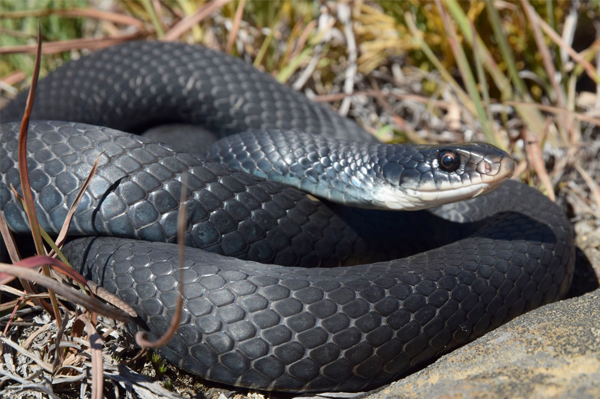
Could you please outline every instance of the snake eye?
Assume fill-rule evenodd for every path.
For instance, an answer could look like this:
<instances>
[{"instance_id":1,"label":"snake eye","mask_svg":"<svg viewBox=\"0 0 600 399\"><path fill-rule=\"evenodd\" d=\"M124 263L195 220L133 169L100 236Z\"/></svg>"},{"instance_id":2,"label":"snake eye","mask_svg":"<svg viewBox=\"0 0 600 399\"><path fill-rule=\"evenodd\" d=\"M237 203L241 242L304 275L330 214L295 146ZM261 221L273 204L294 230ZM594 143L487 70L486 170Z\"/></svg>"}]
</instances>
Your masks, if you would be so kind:
<instances>
[{"instance_id":1,"label":"snake eye","mask_svg":"<svg viewBox=\"0 0 600 399\"><path fill-rule=\"evenodd\" d=\"M439 155L439 164L441 169L447 172L451 172L455 171L459 168L460 164L460 159L458 155L454 152L449 150L442 150Z\"/></svg>"}]
</instances>

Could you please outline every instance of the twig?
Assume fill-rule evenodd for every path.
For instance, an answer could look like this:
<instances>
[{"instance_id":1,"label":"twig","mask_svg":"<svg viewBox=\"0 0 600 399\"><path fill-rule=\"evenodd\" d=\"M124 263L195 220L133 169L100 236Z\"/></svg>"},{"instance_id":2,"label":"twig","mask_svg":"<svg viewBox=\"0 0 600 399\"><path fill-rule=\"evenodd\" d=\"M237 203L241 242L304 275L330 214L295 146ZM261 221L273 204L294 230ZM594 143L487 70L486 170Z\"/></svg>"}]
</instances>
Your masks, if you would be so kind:
<instances>
[{"instance_id":1,"label":"twig","mask_svg":"<svg viewBox=\"0 0 600 399\"><path fill-rule=\"evenodd\" d=\"M164 41L174 41L180 38L185 33L212 13L231 1L232 0L212 0L211 2L204 4L198 8L196 12L192 15L184 18L176 24L166 33L162 39Z\"/></svg>"},{"instance_id":2,"label":"twig","mask_svg":"<svg viewBox=\"0 0 600 399\"><path fill-rule=\"evenodd\" d=\"M149 392L156 397L171 399L182 399L183 397L173 392L171 392L165 389L157 382L152 380L147 377L132 371L126 367L120 366L117 367L105 365L104 376L109 379L119 382L122 386L128 390L133 390L141 396L139 397L150 397Z\"/></svg>"},{"instance_id":3,"label":"twig","mask_svg":"<svg viewBox=\"0 0 600 399\"><path fill-rule=\"evenodd\" d=\"M13 236L3 215L3 211L0 211L0 236L2 237L6 247L11 260L13 263L18 262L21 258Z\"/></svg>"},{"instance_id":4,"label":"twig","mask_svg":"<svg viewBox=\"0 0 600 399\"><path fill-rule=\"evenodd\" d=\"M0 34L4 34L8 36L12 36L21 38L30 39L35 39L36 35L31 34L24 32L9 29L3 28L0 27Z\"/></svg>"},{"instance_id":5,"label":"twig","mask_svg":"<svg viewBox=\"0 0 600 399\"><path fill-rule=\"evenodd\" d=\"M152 0L152 4L155 12L160 24L163 31L165 30L164 19L161 6L161 1L159 0Z\"/></svg>"},{"instance_id":6,"label":"twig","mask_svg":"<svg viewBox=\"0 0 600 399\"><path fill-rule=\"evenodd\" d=\"M314 71L320 59L320 52L321 54L322 45L320 44L315 47L315 53L311 59L307 67L303 71L297 80L293 83L292 87L296 90L300 90L308 80Z\"/></svg>"},{"instance_id":7,"label":"twig","mask_svg":"<svg viewBox=\"0 0 600 399\"><path fill-rule=\"evenodd\" d=\"M546 22L535 13L533 13L536 21L542 29L556 44L560 46L561 50L561 54L567 54L576 62L582 65L589 77L597 83L600 83L600 78L594 69L593 65L584 58L578 53L557 34Z\"/></svg>"},{"instance_id":8,"label":"twig","mask_svg":"<svg viewBox=\"0 0 600 399\"><path fill-rule=\"evenodd\" d=\"M318 102L333 102L341 100L349 95L362 95L371 97L386 96L391 96L404 101L412 101L448 110L455 105L447 101L437 100L428 97L412 94L400 94L384 90L365 90L363 91L357 91L351 94L341 93L335 93L322 95L318 95L312 98L313 101Z\"/></svg>"},{"instance_id":9,"label":"twig","mask_svg":"<svg viewBox=\"0 0 600 399\"><path fill-rule=\"evenodd\" d=\"M39 358L33 353L27 350L16 343L7 338L3 336L0 336L0 341L16 350L32 360L39 365L45 370L50 373L53 373L53 369L52 365L46 362Z\"/></svg>"},{"instance_id":10,"label":"twig","mask_svg":"<svg viewBox=\"0 0 600 399\"><path fill-rule=\"evenodd\" d=\"M563 191L568 195L569 199L572 204L574 208L581 208L577 211L577 215L587 213L594 216L595 218L600 219L600 211L594 210L588 203L588 199L584 198L585 194L578 192L571 187L563 187Z\"/></svg>"},{"instance_id":11,"label":"twig","mask_svg":"<svg viewBox=\"0 0 600 399\"><path fill-rule=\"evenodd\" d=\"M164 36L164 28L160 19L156 13L156 9L150 0L140 0L147 14L149 15L155 30L157 37L160 38Z\"/></svg>"},{"instance_id":12,"label":"twig","mask_svg":"<svg viewBox=\"0 0 600 399\"><path fill-rule=\"evenodd\" d=\"M595 109L596 111L600 110L600 82L596 81L596 98ZM600 21L594 21L594 26L596 33L596 43L600 38ZM600 75L600 52L597 52L595 56L596 66L596 73Z\"/></svg>"},{"instance_id":13,"label":"twig","mask_svg":"<svg viewBox=\"0 0 600 399\"><path fill-rule=\"evenodd\" d=\"M98 297L109 303L117 308L121 309L133 318L138 316L136 311L128 304L117 296L107 291L104 287L100 286L94 282L88 280L88 287L91 292Z\"/></svg>"},{"instance_id":14,"label":"twig","mask_svg":"<svg viewBox=\"0 0 600 399\"><path fill-rule=\"evenodd\" d=\"M104 20L119 24L134 26L138 27L140 29L144 29L144 22L136 18L129 15L100 10L92 8L82 8L80 9L55 9L33 10L22 11L4 12L0 15L0 19L10 19L30 17L40 17L52 15L71 17L88 17L96 19Z\"/></svg>"},{"instance_id":15,"label":"twig","mask_svg":"<svg viewBox=\"0 0 600 399\"><path fill-rule=\"evenodd\" d=\"M8 292L9 293L16 296L21 296L25 297L27 295L26 291L22 291L8 285L0 285L0 291ZM12 320L12 315L8 318ZM0 305L4 305L4 303L0 304Z\"/></svg>"},{"instance_id":16,"label":"twig","mask_svg":"<svg viewBox=\"0 0 600 399\"><path fill-rule=\"evenodd\" d=\"M16 313L19 309L20 307L23 303L23 298L19 298L16 302L10 315L10 318L6 324L3 334L5 337L7 334L8 330L11 323L14 319Z\"/></svg>"},{"instance_id":17,"label":"twig","mask_svg":"<svg viewBox=\"0 0 600 399\"><path fill-rule=\"evenodd\" d=\"M53 369L55 369L61 364L63 359L64 359L63 352L61 352L61 344L62 338L65 332L68 321L70 317L69 312L64 312L64 317L60 326L56 334L54 339L55 343L55 356L53 364Z\"/></svg>"},{"instance_id":18,"label":"twig","mask_svg":"<svg viewBox=\"0 0 600 399\"><path fill-rule=\"evenodd\" d=\"M573 41L575 32L577 28L578 14L577 8L579 1L573 1L570 6L569 13L565 18L563 28L562 40L570 47L570 45ZM567 60L567 56L566 52L569 51L565 48L560 48L560 57L564 66Z\"/></svg>"},{"instance_id":19,"label":"twig","mask_svg":"<svg viewBox=\"0 0 600 399\"><path fill-rule=\"evenodd\" d=\"M560 108L565 108L565 99L563 91L556 79L557 75L551 55L542 35L537 22L540 20L537 16L535 11L528 0L521 0L522 6L530 22L531 27L533 31L538 50L539 50L541 55L543 64L549 79L553 87L557 97L557 103Z\"/></svg>"},{"instance_id":20,"label":"twig","mask_svg":"<svg viewBox=\"0 0 600 399\"><path fill-rule=\"evenodd\" d=\"M26 206L24 207L27 215L35 245L36 251L40 256L45 254L45 249L43 243L34 202L27 165L27 139L30 117L34 103L41 62L42 43L41 36L41 26L38 22L38 39L34 70L23 117L21 122L18 143L18 167L23 198ZM50 300L53 314L60 328L61 322L57 299L53 292L49 289ZM42 265L42 271L46 277L50 278L50 272L47 265Z\"/></svg>"},{"instance_id":21,"label":"twig","mask_svg":"<svg viewBox=\"0 0 600 399\"><path fill-rule=\"evenodd\" d=\"M588 186L593 197L596 205L600 212L600 186L592 178L579 164L575 164L574 167L579 173L582 177Z\"/></svg>"},{"instance_id":22,"label":"twig","mask_svg":"<svg viewBox=\"0 0 600 399\"><path fill-rule=\"evenodd\" d=\"M400 129L404 131L411 142L418 144L426 144L425 140L420 137L404 119L397 115L395 113L389 103L385 99L382 95L376 95L375 97L378 103L389 112L393 119L395 123ZM376 93L382 93L378 89L373 92ZM376 85L375 81L371 82Z\"/></svg>"},{"instance_id":23,"label":"twig","mask_svg":"<svg viewBox=\"0 0 600 399\"><path fill-rule=\"evenodd\" d=\"M136 33L114 37L75 39L45 43L41 54L55 54L67 51L85 49L96 50L115 45L121 43L146 37L149 34L145 32L138 32ZM36 45L22 45L20 46L10 46L0 47L0 54L10 54L27 53L32 54L36 52Z\"/></svg>"},{"instance_id":24,"label":"twig","mask_svg":"<svg viewBox=\"0 0 600 399\"><path fill-rule=\"evenodd\" d=\"M44 332L48 329L54 325L49 323L50 324L45 324L31 333L23 343L21 346L25 349L29 348L29 347L38 335L42 334Z\"/></svg>"},{"instance_id":25,"label":"twig","mask_svg":"<svg viewBox=\"0 0 600 399\"><path fill-rule=\"evenodd\" d=\"M229 34L225 53L230 54L238 34L241 21L246 1L247 0L241 0L237 7L235 15L232 24L231 30Z\"/></svg>"},{"instance_id":26,"label":"twig","mask_svg":"<svg viewBox=\"0 0 600 399\"><path fill-rule=\"evenodd\" d=\"M504 143L496 139L496 135L491 124L488 120L480 94L471 67L467 58L463 47L459 42L458 35L454 25L440 0L434 0L438 9L448 36L447 39L457 64L462 79L475 108L475 114L479 119L481 128L487 139L490 143L502 148L504 147ZM472 126L474 131L478 130L476 126Z\"/></svg>"},{"instance_id":27,"label":"twig","mask_svg":"<svg viewBox=\"0 0 600 399\"><path fill-rule=\"evenodd\" d=\"M55 399L59 399L52 391L50 388L42 384L34 384L27 380L0 368L0 374L4 375L4 376L19 382L20 385L9 386L4 390L0 392L0 397L14 397L16 393L25 391L32 390L38 391L47 394L51 398Z\"/></svg>"},{"instance_id":28,"label":"twig","mask_svg":"<svg viewBox=\"0 0 600 399\"><path fill-rule=\"evenodd\" d=\"M314 46L313 56L305 70L301 74L297 80L293 83L292 87L296 90L300 90L308 80L314 71L320 59L326 35L335 24L335 19L332 18L326 19L327 15L324 14L319 18L318 31L319 42Z\"/></svg>"},{"instance_id":29,"label":"twig","mask_svg":"<svg viewBox=\"0 0 600 399\"><path fill-rule=\"evenodd\" d=\"M434 53L425 41L423 33L416 26L415 16L410 13L406 12L404 16L407 25L412 34L413 38L430 61L435 67L437 71L441 76L444 82L450 86L465 108L468 109L471 114L476 115L476 110L472 100L457 82L444 65L439 61Z\"/></svg>"},{"instance_id":30,"label":"twig","mask_svg":"<svg viewBox=\"0 0 600 399\"><path fill-rule=\"evenodd\" d=\"M85 324L85 327L89 340L91 356L92 372L92 399L102 399L103 395L103 368L102 345L102 339L96 330L85 315L80 315L77 319Z\"/></svg>"},{"instance_id":31,"label":"twig","mask_svg":"<svg viewBox=\"0 0 600 399\"><path fill-rule=\"evenodd\" d=\"M523 106L528 106L535 107L543 111L551 112L557 114L567 114L576 119L594 124L595 125L600 126L600 119L594 118L590 116L583 114L574 112L564 109L557 107L549 106L536 103L530 103L514 101L506 101L502 102L506 105Z\"/></svg>"},{"instance_id":32,"label":"twig","mask_svg":"<svg viewBox=\"0 0 600 399\"><path fill-rule=\"evenodd\" d=\"M544 38L537 23L536 22L541 18L538 18L535 11L528 0L521 0L522 6L530 22L531 28L533 31L538 50L539 50L542 57L542 61L544 68L554 90L556 97L556 101L559 108L566 108L566 101L565 94L557 79L557 75L550 51L544 40ZM568 132L570 142L575 142L574 137L574 131L572 122L568 115L563 115L563 126Z\"/></svg>"},{"instance_id":33,"label":"twig","mask_svg":"<svg viewBox=\"0 0 600 399\"><path fill-rule=\"evenodd\" d=\"M295 47L294 51L290 54L289 59L293 59L299 55L302 51L310 34L317 25L317 20L311 20L306 26L302 32ZM285 64L287 64L288 60L285 60Z\"/></svg>"},{"instance_id":34,"label":"twig","mask_svg":"<svg viewBox=\"0 0 600 399\"><path fill-rule=\"evenodd\" d=\"M95 161L85 181L79 191L73 203L70 207L62 227L57 238L55 242L57 247L61 247L63 243L66 238L71 221L78 206L93 177L96 173L101 158L105 151L102 151L98 156Z\"/></svg>"},{"instance_id":35,"label":"twig","mask_svg":"<svg viewBox=\"0 0 600 399\"><path fill-rule=\"evenodd\" d=\"M554 201L556 200L553 187L543 160L542 151L541 152L540 142L537 137L527 129L523 129L522 133L527 159L529 164L535 171L538 177L544 186L550 200ZM546 132L549 127L550 120L548 118Z\"/></svg>"},{"instance_id":36,"label":"twig","mask_svg":"<svg viewBox=\"0 0 600 399\"><path fill-rule=\"evenodd\" d=\"M348 59L343 90L346 94L351 95L353 91L357 70L357 50L356 41L352 27L351 14L349 5L341 2L338 6L338 18L344 26L344 34L346 39ZM347 96L343 100L337 112L342 116L346 116L349 110L351 103L351 97Z\"/></svg>"},{"instance_id":37,"label":"twig","mask_svg":"<svg viewBox=\"0 0 600 399\"><path fill-rule=\"evenodd\" d=\"M5 76L1 79L2 86L2 90L10 91L12 95L17 93L17 89L13 88L14 85L26 79L26 74L22 71L16 71ZM14 93L13 92L14 89Z\"/></svg>"},{"instance_id":38,"label":"twig","mask_svg":"<svg viewBox=\"0 0 600 399\"><path fill-rule=\"evenodd\" d=\"M20 278L27 279L41 285L58 293L70 301L85 307L89 310L114 319L125 322L129 322L130 318L127 314L118 309L116 309L104 304L97 299L84 294L79 291L72 288L49 277L40 274L33 270L18 266L0 263L0 273L6 273ZM54 262L59 262L55 259L47 258L44 262L51 265Z\"/></svg>"}]
</instances>

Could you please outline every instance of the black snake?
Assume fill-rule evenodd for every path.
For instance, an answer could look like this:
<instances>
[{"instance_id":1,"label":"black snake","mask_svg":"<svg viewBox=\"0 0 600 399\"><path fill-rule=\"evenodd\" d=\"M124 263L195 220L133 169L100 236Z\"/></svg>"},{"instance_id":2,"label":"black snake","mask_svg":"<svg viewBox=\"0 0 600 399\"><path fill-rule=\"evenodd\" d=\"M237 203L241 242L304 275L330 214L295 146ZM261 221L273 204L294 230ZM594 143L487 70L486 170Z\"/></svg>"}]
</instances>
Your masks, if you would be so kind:
<instances>
[{"instance_id":1,"label":"black snake","mask_svg":"<svg viewBox=\"0 0 600 399\"><path fill-rule=\"evenodd\" d=\"M295 186L312 190L327 180L330 201L360 200L363 209L392 202L393 194L379 195L369 180L374 173L413 196L423 186L430 201L448 199L430 187L469 186L483 182L481 175L498 173L502 160L485 145L473 153L456 146L425 148L383 146L354 123L311 101L241 61L201 47L159 42L132 42L97 52L61 67L39 83L28 143L30 175L42 227L55 234L97 155L104 151L100 167L71 224L71 235L95 236L71 241L64 250L75 267L132 305L140 316L132 329L148 329L153 337L165 332L176 301L177 252L175 245L177 205L183 171L189 174L187 245L199 248L186 250L183 324L161 353L178 366L213 381L256 389L298 391L359 391L382 385L528 310L557 299L568 289L574 265L574 246L571 228L561 209L535 190L510 180L490 194L426 211L398 212L351 208L307 195L297 189L262 179L140 137L111 129L137 133L152 125L177 122L200 124L222 137L253 129L257 135L232 137L229 144L221 142L211 152L214 157L260 176L295 175ZM0 206L14 231L27 232L26 218L9 191L9 183L19 188L16 155L18 124L26 98L22 95L0 112ZM326 155L326 143L333 138L368 142L368 149ZM342 183L349 183L353 191L346 193L332 172L342 173ZM179 149L194 146L173 135ZM195 143L204 148L210 144L202 139ZM477 192L462 193L463 198L474 196Z\"/></svg>"}]
</instances>

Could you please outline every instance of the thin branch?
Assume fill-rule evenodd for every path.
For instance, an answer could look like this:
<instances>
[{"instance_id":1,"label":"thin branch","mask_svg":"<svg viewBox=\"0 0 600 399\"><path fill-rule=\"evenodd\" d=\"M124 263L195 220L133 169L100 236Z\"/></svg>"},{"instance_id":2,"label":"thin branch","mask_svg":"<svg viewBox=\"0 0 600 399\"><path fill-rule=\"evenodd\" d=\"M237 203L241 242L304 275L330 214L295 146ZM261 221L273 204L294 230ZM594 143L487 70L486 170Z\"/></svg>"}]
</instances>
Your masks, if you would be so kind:
<instances>
[{"instance_id":1,"label":"thin branch","mask_svg":"<svg viewBox=\"0 0 600 399\"><path fill-rule=\"evenodd\" d=\"M54 279L38 273L33 270L19 266L0 263L0 272L11 275L34 282L56 292L68 300L84 307L89 310L122 322L130 322L129 316L120 310L112 307L101 302L97 299L84 294L82 292L71 287ZM60 262L57 260L50 258L44 260L45 263Z\"/></svg>"},{"instance_id":2,"label":"thin branch","mask_svg":"<svg viewBox=\"0 0 600 399\"><path fill-rule=\"evenodd\" d=\"M527 129L523 129L522 134L523 140L525 144L526 157L529 164L535 171L538 177L546 190L549 199L555 202L556 199L553 186L544 163L540 142L534 134ZM551 120L548 117L546 132L549 128Z\"/></svg>"},{"instance_id":3,"label":"thin branch","mask_svg":"<svg viewBox=\"0 0 600 399\"><path fill-rule=\"evenodd\" d=\"M550 112L557 114L567 114L572 117L579 120L591 123L595 125L600 126L600 119L595 118L584 114L574 112L564 109L557 107L549 106L536 103L530 103L514 101L507 101L503 102L505 105L524 106L529 106L538 108L540 110Z\"/></svg>"},{"instance_id":4,"label":"thin branch","mask_svg":"<svg viewBox=\"0 0 600 399\"><path fill-rule=\"evenodd\" d=\"M232 28L229 34L225 52L228 54L230 54L238 34L241 21L246 1L247 0L241 0L237 7L235 15L232 24Z\"/></svg>"},{"instance_id":5,"label":"thin branch","mask_svg":"<svg viewBox=\"0 0 600 399\"><path fill-rule=\"evenodd\" d=\"M103 396L103 368L102 345L102 338L85 315L80 315L77 319L84 323L87 335L88 335L90 346L92 370L92 399L101 399Z\"/></svg>"},{"instance_id":6,"label":"thin branch","mask_svg":"<svg viewBox=\"0 0 600 399\"><path fill-rule=\"evenodd\" d=\"M600 187L588 173L579 165L575 164L575 168L580 174L588 186L597 207L600 211Z\"/></svg>"},{"instance_id":7,"label":"thin branch","mask_svg":"<svg viewBox=\"0 0 600 399\"><path fill-rule=\"evenodd\" d=\"M31 359L49 373L53 373L53 369L52 365L46 362L39 358L33 353L25 349L16 343L9 339L3 336L0 336L0 341L7 345L11 347L25 356Z\"/></svg>"},{"instance_id":8,"label":"thin branch","mask_svg":"<svg viewBox=\"0 0 600 399\"><path fill-rule=\"evenodd\" d=\"M4 12L0 15L0 19L11 19L31 17L40 17L52 15L71 17L86 17L108 21L119 24L135 26L143 30L144 26L144 22L131 16L124 14L98 10L93 8L83 8L81 9L54 9L32 10L22 11Z\"/></svg>"},{"instance_id":9,"label":"thin branch","mask_svg":"<svg viewBox=\"0 0 600 399\"><path fill-rule=\"evenodd\" d=\"M192 15L184 18L172 27L164 36L161 40L166 41L174 41L180 38L184 34L211 14L231 1L232 0L214 0L199 7L197 11Z\"/></svg>"},{"instance_id":10,"label":"thin branch","mask_svg":"<svg viewBox=\"0 0 600 399\"><path fill-rule=\"evenodd\" d=\"M27 162L27 138L29 126L29 122L34 103L41 62L42 43L41 36L41 26L38 22L38 39L35 63L31 85L28 95L24 115L20 127L20 131L18 143L18 167L23 195L26 204L25 208L38 255L44 255L45 251L39 225L37 221L37 215L30 183ZM49 292L53 314L59 327L61 322L57 299L51 290ZM42 268L44 274L48 277L50 276L49 268L45 264Z\"/></svg>"},{"instance_id":11,"label":"thin branch","mask_svg":"<svg viewBox=\"0 0 600 399\"><path fill-rule=\"evenodd\" d=\"M57 238L55 242L57 247L61 247L63 243L66 238L71 221L78 206L94 175L96 174L99 164L101 158L104 153L104 151L99 154L94 163L91 170L82 186L69 210L62 227Z\"/></svg>"},{"instance_id":12,"label":"thin branch","mask_svg":"<svg viewBox=\"0 0 600 399\"><path fill-rule=\"evenodd\" d=\"M149 35L145 32L138 32L136 33L114 37L75 39L45 43L42 52L44 54L55 54L73 50L79 50L83 49L96 50L133 40L140 39ZM8 46L0 47L0 54L12 54L29 53L31 54L36 52L36 45L22 45L20 46Z\"/></svg>"}]
</instances>

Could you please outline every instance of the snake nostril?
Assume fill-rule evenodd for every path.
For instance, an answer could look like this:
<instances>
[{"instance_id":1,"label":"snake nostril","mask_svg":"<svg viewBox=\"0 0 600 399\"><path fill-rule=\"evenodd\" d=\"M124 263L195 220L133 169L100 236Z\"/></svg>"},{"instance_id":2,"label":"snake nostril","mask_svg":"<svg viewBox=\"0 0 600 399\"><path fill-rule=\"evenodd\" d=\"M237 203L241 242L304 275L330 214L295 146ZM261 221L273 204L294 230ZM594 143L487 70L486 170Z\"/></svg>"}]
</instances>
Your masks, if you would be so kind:
<instances>
[{"instance_id":1,"label":"snake nostril","mask_svg":"<svg viewBox=\"0 0 600 399\"><path fill-rule=\"evenodd\" d=\"M483 161L479 163L479 164L477 167L477 171L480 173L484 174L488 174L492 172L492 166L489 162Z\"/></svg>"}]
</instances>

